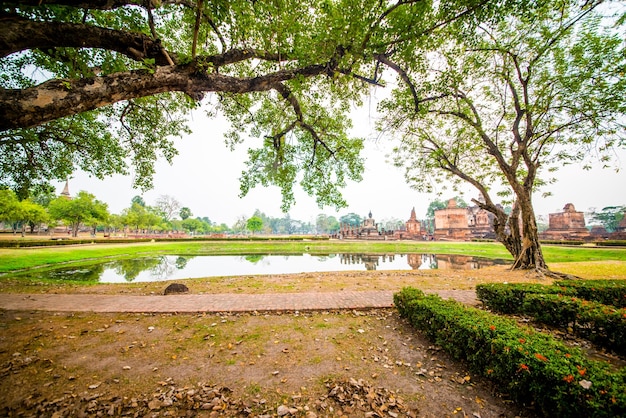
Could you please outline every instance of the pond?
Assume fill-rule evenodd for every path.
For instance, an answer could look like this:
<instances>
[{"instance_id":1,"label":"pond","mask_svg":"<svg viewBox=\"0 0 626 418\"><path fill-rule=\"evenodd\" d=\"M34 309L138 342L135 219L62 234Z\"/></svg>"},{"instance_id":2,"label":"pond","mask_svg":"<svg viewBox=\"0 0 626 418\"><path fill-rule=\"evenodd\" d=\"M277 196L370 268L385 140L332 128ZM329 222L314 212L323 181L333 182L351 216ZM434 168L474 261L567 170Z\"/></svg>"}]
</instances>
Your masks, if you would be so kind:
<instances>
[{"instance_id":1,"label":"pond","mask_svg":"<svg viewBox=\"0 0 626 418\"><path fill-rule=\"evenodd\" d=\"M148 282L206 277L281 274L315 272L373 270L459 269L476 269L497 264L508 264L506 260L489 259L459 255L425 254L349 254L303 255L269 255L265 254L243 255L212 255L194 256L172 255L108 261L86 266L61 268L42 272L32 271L20 274L36 280L47 279L66 281L97 281L103 283Z\"/></svg>"}]
</instances>

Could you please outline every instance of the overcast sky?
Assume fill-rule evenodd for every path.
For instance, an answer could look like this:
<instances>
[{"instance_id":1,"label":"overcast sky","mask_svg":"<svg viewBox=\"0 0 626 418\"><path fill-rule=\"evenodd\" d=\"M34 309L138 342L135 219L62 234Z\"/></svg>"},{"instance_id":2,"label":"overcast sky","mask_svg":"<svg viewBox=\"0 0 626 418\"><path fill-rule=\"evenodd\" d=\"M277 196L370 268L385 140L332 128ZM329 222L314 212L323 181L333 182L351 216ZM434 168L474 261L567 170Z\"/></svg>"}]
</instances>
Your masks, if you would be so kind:
<instances>
[{"instance_id":1,"label":"overcast sky","mask_svg":"<svg viewBox=\"0 0 626 418\"><path fill-rule=\"evenodd\" d=\"M247 146L258 146L252 141L242 144L232 153L226 146L222 137L228 126L221 119L209 119L199 111L193 113L192 128L194 133L174 142L179 152L171 165L158 161L153 190L143 193L143 199L152 206L160 195L171 195L182 205L190 208L194 216L208 217L215 223L225 223L231 227L240 216L250 217L257 208L269 216L282 217L280 191L276 188L256 188L243 198L239 198L239 178L247 160ZM400 170L387 163L385 156L389 150L389 142L375 140L374 123L371 107L367 105L353 112L360 119L353 130L353 135L367 138L364 153L366 160L362 183L348 183L344 194L349 206L336 212L332 207L321 208L298 187L295 194L296 204L289 212L292 218L307 221L313 221L319 213L338 216L353 212L365 217L370 210L377 221L393 218L407 220L414 206L418 218L424 218L429 203L438 195L419 193L407 186ZM587 172L577 165L564 167L557 174L559 181L548 189L554 195L546 199L537 194L533 199L537 216L560 212L566 203L573 203L578 211L626 204L626 151L621 151L616 164L622 169L617 173L611 169L593 169ZM81 190L88 191L107 204L111 213L119 213L129 206L132 197L142 194L140 190L132 189L132 176L114 176L103 181L78 173L69 181L70 193L74 195ZM479 195L469 187L463 197L468 202ZM441 200L455 196L452 191L442 193ZM59 193L65 183L55 183Z\"/></svg>"}]
</instances>

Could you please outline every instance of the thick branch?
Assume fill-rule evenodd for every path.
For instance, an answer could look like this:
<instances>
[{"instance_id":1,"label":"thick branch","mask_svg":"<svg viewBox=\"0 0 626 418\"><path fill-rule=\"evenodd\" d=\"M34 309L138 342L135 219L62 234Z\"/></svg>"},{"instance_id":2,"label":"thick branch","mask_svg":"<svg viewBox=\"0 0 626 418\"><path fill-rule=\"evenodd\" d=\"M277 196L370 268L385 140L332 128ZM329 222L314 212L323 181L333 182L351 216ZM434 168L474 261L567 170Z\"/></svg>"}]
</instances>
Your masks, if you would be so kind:
<instances>
[{"instance_id":1,"label":"thick branch","mask_svg":"<svg viewBox=\"0 0 626 418\"><path fill-rule=\"evenodd\" d=\"M317 148L320 144L334 159L335 153L320 137L317 133L314 127L304 121L304 117L299 103L296 97L292 93L288 87L281 83L278 83L274 88L278 91L285 100L290 103L297 117L298 125L303 129L309 132L312 137L314 142L312 155L310 165L312 166L315 160L317 152Z\"/></svg>"},{"instance_id":2,"label":"thick branch","mask_svg":"<svg viewBox=\"0 0 626 418\"><path fill-rule=\"evenodd\" d=\"M132 5L144 7L145 3L143 0L6 0L2 3L18 6L41 6L50 5L65 6L84 9L107 10L111 10L122 7ZM165 4L178 4L193 7L193 3L187 0L152 0L151 3L154 7Z\"/></svg>"},{"instance_id":3,"label":"thick branch","mask_svg":"<svg viewBox=\"0 0 626 418\"><path fill-rule=\"evenodd\" d=\"M414 101L415 107L415 112L419 112L419 105L420 101L415 87L408 75L406 71L396 64L388 59L384 54L378 54L375 58L392 69L398 73L402 80L406 83L410 90Z\"/></svg>"},{"instance_id":4,"label":"thick branch","mask_svg":"<svg viewBox=\"0 0 626 418\"><path fill-rule=\"evenodd\" d=\"M34 87L22 90L14 89L0 90L0 131L36 126L55 119L95 109L121 101L163 93L176 91L183 92L197 99L205 92L223 92L240 94L257 91L266 91L274 88L279 83L299 76L312 77L329 72L329 65L312 65L301 69L284 70L253 78L237 78L214 73L202 73L194 66L181 66L159 67L154 71L139 70L77 80L51 80Z\"/></svg>"},{"instance_id":5,"label":"thick branch","mask_svg":"<svg viewBox=\"0 0 626 418\"><path fill-rule=\"evenodd\" d=\"M157 65L169 65L167 59L161 54L161 43L143 34L97 27L83 24L52 22L33 21L13 15L0 18L0 24L3 28L0 32L0 57L4 57L10 54L29 49L43 49L59 47L98 48L114 51L125 55L134 60L140 61L149 58L154 58Z\"/></svg>"}]
</instances>

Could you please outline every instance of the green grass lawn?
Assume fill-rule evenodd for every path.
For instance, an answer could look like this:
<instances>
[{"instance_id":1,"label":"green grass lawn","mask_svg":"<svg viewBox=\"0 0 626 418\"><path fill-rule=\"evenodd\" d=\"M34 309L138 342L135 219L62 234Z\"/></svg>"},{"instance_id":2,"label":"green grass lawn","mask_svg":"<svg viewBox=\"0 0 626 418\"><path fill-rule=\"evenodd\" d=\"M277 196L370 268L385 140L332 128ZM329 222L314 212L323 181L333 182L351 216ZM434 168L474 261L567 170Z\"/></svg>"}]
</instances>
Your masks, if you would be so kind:
<instances>
[{"instance_id":1,"label":"green grass lawn","mask_svg":"<svg viewBox=\"0 0 626 418\"><path fill-rule=\"evenodd\" d=\"M37 267L50 266L72 262L86 262L108 258L124 258L162 254L190 255L245 254L300 254L304 253L317 254L352 253L412 253L457 254L490 258L512 259L502 244L496 243L452 242L422 242L400 241L381 242L353 241L300 241L294 242L226 241L195 242L191 241L183 242L130 243L118 244L92 244L38 248L0 249L0 273ZM547 263L559 263L601 261L609 260L626 261L626 249L616 248L576 247L565 247L550 245L542 246Z\"/></svg>"}]
</instances>

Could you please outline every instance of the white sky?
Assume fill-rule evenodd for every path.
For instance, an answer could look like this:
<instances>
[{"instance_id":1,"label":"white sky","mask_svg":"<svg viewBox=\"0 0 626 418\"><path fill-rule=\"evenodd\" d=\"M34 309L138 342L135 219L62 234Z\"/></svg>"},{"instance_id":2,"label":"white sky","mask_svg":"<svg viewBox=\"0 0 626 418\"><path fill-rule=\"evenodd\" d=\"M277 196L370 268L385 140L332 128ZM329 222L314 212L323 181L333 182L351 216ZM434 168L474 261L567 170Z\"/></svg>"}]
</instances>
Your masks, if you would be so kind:
<instances>
[{"instance_id":1,"label":"white sky","mask_svg":"<svg viewBox=\"0 0 626 418\"><path fill-rule=\"evenodd\" d=\"M281 198L278 188L256 188L243 198L239 198L239 178L247 160L247 146L256 146L252 141L242 144L232 153L222 139L227 126L223 120L206 118L202 112L194 112L192 124L193 134L175 141L179 153L171 166L163 161L157 163L153 189L143 194L145 202L152 206L160 195L171 195L182 205L190 208L194 216L207 216L215 223L225 223L231 227L240 216L250 217L257 208L272 218L285 216L280 210ZM362 183L348 183L343 194L349 206L336 212L332 207L319 209L313 198L306 195L298 185L295 193L296 205L289 211L291 218L312 222L320 212L338 217L351 212L366 216L370 210L377 221L392 218L407 220L414 206L418 218L423 218L430 202L435 198L448 199L455 195L450 190L440 195L419 193L406 185L401 171L385 161L390 143L383 141L375 142L374 120L367 105L355 111L359 120L352 131L353 135L367 138L363 155L366 159ZM566 166L557 173L559 181L547 189L554 195L546 199L537 194L533 199L537 216L560 212L566 203L573 203L578 211L626 204L626 150L622 150L616 163L621 169L617 174L614 169L593 169L585 172L581 166ZM131 199L142 192L132 188L132 177L115 176L102 181L79 173L69 181L70 193L74 195L81 190L88 191L107 204L111 213L119 213L130 205ZM469 187L463 197L468 202L479 195ZM59 193L65 183L56 183Z\"/></svg>"}]
</instances>

